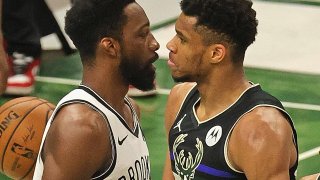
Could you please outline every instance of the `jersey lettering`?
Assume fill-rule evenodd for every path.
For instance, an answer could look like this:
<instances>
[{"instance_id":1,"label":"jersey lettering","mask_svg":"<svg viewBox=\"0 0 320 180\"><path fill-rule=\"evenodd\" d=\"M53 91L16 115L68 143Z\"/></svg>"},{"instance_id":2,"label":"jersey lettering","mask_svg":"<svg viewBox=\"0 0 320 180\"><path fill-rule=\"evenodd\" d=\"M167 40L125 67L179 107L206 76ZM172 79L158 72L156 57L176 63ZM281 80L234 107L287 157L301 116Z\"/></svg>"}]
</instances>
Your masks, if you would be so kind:
<instances>
[{"instance_id":1,"label":"jersey lettering","mask_svg":"<svg viewBox=\"0 0 320 180\"><path fill-rule=\"evenodd\" d=\"M141 157L141 159L140 160L136 160L133 166L130 166L127 171L128 173L129 174L123 175L117 180L143 180L150 179L150 171L149 156L144 156L146 157Z\"/></svg>"},{"instance_id":2,"label":"jersey lettering","mask_svg":"<svg viewBox=\"0 0 320 180\"><path fill-rule=\"evenodd\" d=\"M16 113L12 111L10 111L7 116L8 117L6 117L1 121L0 126L0 139L2 135L9 125L12 120L15 120L19 118L20 116Z\"/></svg>"}]
</instances>

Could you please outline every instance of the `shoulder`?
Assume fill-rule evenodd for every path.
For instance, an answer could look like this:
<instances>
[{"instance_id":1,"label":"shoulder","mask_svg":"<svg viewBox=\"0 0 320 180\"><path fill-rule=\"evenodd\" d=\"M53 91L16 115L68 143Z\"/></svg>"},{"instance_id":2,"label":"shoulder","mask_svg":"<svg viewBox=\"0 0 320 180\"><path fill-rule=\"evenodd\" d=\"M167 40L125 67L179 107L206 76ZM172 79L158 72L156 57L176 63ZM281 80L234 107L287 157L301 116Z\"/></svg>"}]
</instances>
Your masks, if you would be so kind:
<instances>
[{"instance_id":1,"label":"shoulder","mask_svg":"<svg viewBox=\"0 0 320 180\"><path fill-rule=\"evenodd\" d=\"M196 83L182 83L175 85L171 90L168 99L168 105L180 105L187 95L191 90L195 85L196 87Z\"/></svg>"},{"instance_id":2,"label":"shoulder","mask_svg":"<svg viewBox=\"0 0 320 180\"><path fill-rule=\"evenodd\" d=\"M253 110L242 117L237 124L232 132L229 143L229 152L231 156L232 162L235 162L236 167L243 167L239 169L244 170L244 167L252 165L251 162L259 162L259 160L271 158L279 158L282 157L285 163L286 155L289 162L291 157L289 157L292 152L293 146L292 135L293 133L290 125L288 121L281 111L275 108L271 107L258 107ZM274 157L274 155L280 156L278 157ZM276 164L280 164L278 161Z\"/></svg>"},{"instance_id":3,"label":"shoulder","mask_svg":"<svg viewBox=\"0 0 320 180\"><path fill-rule=\"evenodd\" d=\"M59 110L54 118L53 122L53 126L55 124L58 126L62 126L61 128L65 127L72 128L85 128L88 130L93 130L98 132L105 131L105 120L103 115L98 111L94 109L87 104L83 103L75 103L73 104L65 105Z\"/></svg>"},{"instance_id":4,"label":"shoulder","mask_svg":"<svg viewBox=\"0 0 320 180\"><path fill-rule=\"evenodd\" d=\"M171 127L180 108L183 102L187 95L191 90L192 88L196 86L196 83L182 83L175 85L171 90L168 98L165 115L165 121L167 131Z\"/></svg>"},{"instance_id":5,"label":"shoulder","mask_svg":"<svg viewBox=\"0 0 320 180\"><path fill-rule=\"evenodd\" d=\"M81 104L77 103L75 104L70 104L62 107L57 113L47 134L42 155L46 167L52 170L45 173L47 177L52 176L51 172L59 172L67 179L66 177L83 174L83 178L88 178L99 169L104 162L109 162L112 156L111 151L111 142L108 141L110 134L106 121L102 115L87 104Z\"/></svg>"},{"instance_id":6,"label":"shoulder","mask_svg":"<svg viewBox=\"0 0 320 180\"><path fill-rule=\"evenodd\" d=\"M285 137L284 135L292 134L291 128L289 123L288 120L281 111L273 107L271 107L262 106L254 109L248 113L243 116L239 121L235 128L235 131L239 130L240 131L246 135L250 135L253 133L257 133L257 135L262 135L262 137L266 137L264 136L267 132L268 133L272 134L280 138Z\"/></svg>"},{"instance_id":7,"label":"shoulder","mask_svg":"<svg viewBox=\"0 0 320 180\"><path fill-rule=\"evenodd\" d=\"M89 150L94 145L100 146L104 146L106 141L105 140L109 135L109 129L107 126L106 120L104 118L99 112L91 108L89 105L76 103L77 104L70 104L62 107L57 113L53 120L47 136L47 141L56 147L59 148L60 145L65 144L65 146L72 145L78 145ZM54 142L54 139L59 139L59 142Z\"/></svg>"},{"instance_id":8,"label":"shoulder","mask_svg":"<svg viewBox=\"0 0 320 180\"><path fill-rule=\"evenodd\" d=\"M170 96L175 95L182 95L180 96L186 95L195 85L196 87L196 83L192 82L184 82L186 83L181 83L177 84L172 88L170 92Z\"/></svg>"}]
</instances>

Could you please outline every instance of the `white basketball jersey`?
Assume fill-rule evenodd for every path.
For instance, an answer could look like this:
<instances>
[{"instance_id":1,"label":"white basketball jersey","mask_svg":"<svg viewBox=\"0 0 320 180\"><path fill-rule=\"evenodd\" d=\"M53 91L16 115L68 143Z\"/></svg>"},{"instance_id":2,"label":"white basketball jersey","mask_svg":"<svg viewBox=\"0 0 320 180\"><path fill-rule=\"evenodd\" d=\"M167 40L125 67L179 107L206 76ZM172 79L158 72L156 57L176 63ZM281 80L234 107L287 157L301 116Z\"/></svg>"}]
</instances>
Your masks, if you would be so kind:
<instances>
[{"instance_id":1,"label":"white basketball jersey","mask_svg":"<svg viewBox=\"0 0 320 180\"><path fill-rule=\"evenodd\" d=\"M75 103L82 103L87 104L92 108L100 112L105 119L107 124L110 129L110 139L112 146L112 157L113 157L111 165L102 173L93 175L92 179L120 180L139 179L150 179L150 162L148 148L135 111L127 97L124 100L131 110L134 118L134 129L131 130L121 115L117 112L106 102L92 90L86 86L80 85L78 89L73 90L62 99L61 99L48 122L42 140L39 152L42 151L45 138L51 125L53 119L58 109L65 105ZM39 153L36 163L35 171L33 179L36 180L40 180L43 173L43 162Z\"/></svg>"}]
</instances>

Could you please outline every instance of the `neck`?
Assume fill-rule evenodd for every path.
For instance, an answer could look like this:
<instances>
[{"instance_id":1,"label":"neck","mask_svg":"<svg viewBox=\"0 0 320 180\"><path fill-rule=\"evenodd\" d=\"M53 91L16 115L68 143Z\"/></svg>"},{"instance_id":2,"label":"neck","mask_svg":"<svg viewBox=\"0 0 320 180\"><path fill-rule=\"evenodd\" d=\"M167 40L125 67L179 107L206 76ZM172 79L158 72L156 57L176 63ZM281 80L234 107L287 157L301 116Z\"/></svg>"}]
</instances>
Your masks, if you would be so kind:
<instances>
[{"instance_id":1,"label":"neck","mask_svg":"<svg viewBox=\"0 0 320 180\"><path fill-rule=\"evenodd\" d=\"M214 77L204 81L198 82L198 88L201 98L200 103L197 107L197 115L200 120L204 120L209 118L222 112L236 101L245 90L251 86L249 82L246 79L244 75L243 69L237 68L233 68L231 69L217 72L208 76L209 77Z\"/></svg>"},{"instance_id":2,"label":"neck","mask_svg":"<svg viewBox=\"0 0 320 180\"><path fill-rule=\"evenodd\" d=\"M104 100L110 105L118 112L122 115L123 108L125 104L124 103L124 98L128 91L128 83L124 82L120 72L116 71L115 72L116 67L111 64L107 64L109 65L95 65L95 67L84 67L83 73L82 84L87 86L91 88L93 90Z\"/></svg>"}]
</instances>

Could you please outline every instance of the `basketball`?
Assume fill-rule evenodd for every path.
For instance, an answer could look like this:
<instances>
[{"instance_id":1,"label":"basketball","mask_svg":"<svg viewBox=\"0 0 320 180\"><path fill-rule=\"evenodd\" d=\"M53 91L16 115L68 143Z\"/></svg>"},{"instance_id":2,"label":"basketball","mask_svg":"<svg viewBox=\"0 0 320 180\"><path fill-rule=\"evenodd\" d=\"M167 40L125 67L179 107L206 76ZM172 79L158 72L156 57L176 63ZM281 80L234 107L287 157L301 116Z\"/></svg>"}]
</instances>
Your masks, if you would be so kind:
<instances>
[{"instance_id":1,"label":"basketball","mask_svg":"<svg viewBox=\"0 0 320 180\"><path fill-rule=\"evenodd\" d=\"M0 108L0 172L13 179L32 179L34 169L43 133L48 119L52 113L55 106L46 100L36 97L19 97L11 100L3 104Z\"/></svg>"}]
</instances>

